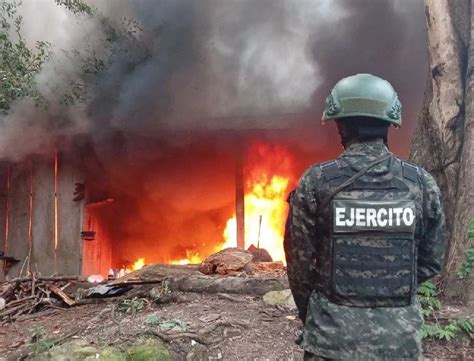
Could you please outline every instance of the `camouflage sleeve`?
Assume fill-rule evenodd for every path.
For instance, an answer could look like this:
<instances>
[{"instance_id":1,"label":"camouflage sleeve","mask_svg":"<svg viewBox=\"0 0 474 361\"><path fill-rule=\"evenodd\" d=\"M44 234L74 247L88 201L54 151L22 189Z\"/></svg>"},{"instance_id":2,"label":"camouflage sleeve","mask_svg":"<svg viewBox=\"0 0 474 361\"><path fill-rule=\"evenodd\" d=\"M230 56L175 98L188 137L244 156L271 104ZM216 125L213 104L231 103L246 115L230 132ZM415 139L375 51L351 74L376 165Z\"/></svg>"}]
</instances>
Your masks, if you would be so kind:
<instances>
[{"instance_id":1,"label":"camouflage sleeve","mask_svg":"<svg viewBox=\"0 0 474 361\"><path fill-rule=\"evenodd\" d=\"M310 205L312 197L309 189L309 176L304 175L300 181L296 189L290 194L289 199L290 207L286 224L284 241L284 245L287 264L287 271L290 287L299 312L299 318L305 323L308 300L311 293L314 288L313 271L312 265L314 258L314 248L312 244L312 239L314 239L315 221L314 213L315 209L315 200L312 208Z\"/></svg>"},{"instance_id":2,"label":"camouflage sleeve","mask_svg":"<svg viewBox=\"0 0 474 361\"><path fill-rule=\"evenodd\" d=\"M423 214L424 222L423 234L419 242L418 257L418 264L417 273L418 283L426 281L441 272L442 265L446 246L445 217L442 205L441 194L439 189L433 177L427 172L423 170L422 174L424 190Z\"/></svg>"}]
</instances>

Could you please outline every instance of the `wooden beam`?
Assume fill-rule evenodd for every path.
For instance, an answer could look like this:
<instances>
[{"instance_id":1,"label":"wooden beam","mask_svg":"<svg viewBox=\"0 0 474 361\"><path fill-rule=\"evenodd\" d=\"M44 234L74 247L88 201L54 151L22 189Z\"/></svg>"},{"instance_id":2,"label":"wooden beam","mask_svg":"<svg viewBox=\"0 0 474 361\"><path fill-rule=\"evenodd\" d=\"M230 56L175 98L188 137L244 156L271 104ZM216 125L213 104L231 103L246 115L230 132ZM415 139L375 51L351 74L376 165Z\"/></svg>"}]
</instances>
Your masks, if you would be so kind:
<instances>
[{"instance_id":1,"label":"wooden beam","mask_svg":"<svg viewBox=\"0 0 474 361\"><path fill-rule=\"evenodd\" d=\"M3 251L7 256L6 230L7 212L8 190L7 190L9 166L7 162L1 162L0 165L0 251ZM0 261L0 282L5 281L5 276L4 272L3 261Z\"/></svg>"},{"instance_id":2,"label":"wooden beam","mask_svg":"<svg viewBox=\"0 0 474 361\"><path fill-rule=\"evenodd\" d=\"M50 159L35 159L33 162L33 185L32 190L33 203L32 226L32 258L30 264L32 271L38 271L44 276L48 276L55 273L55 254L54 231L54 162L52 158Z\"/></svg>"},{"instance_id":3,"label":"wooden beam","mask_svg":"<svg viewBox=\"0 0 474 361\"><path fill-rule=\"evenodd\" d=\"M83 242L80 234L82 230L82 223L83 201L77 202L73 201L75 188L76 183L83 183L82 168L79 161L71 157L67 157L60 153L58 157L57 186L58 190L58 237L56 253L57 255L57 270L59 274L66 275L77 275L81 274L82 262L82 250Z\"/></svg>"},{"instance_id":4,"label":"wooden beam","mask_svg":"<svg viewBox=\"0 0 474 361\"><path fill-rule=\"evenodd\" d=\"M245 213L244 190L244 183L243 160L243 151L241 143L238 147L236 156L235 173L236 208L237 246L239 248L245 249Z\"/></svg>"},{"instance_id":5,"label":"wooden beam","mask_svg":"<svg viewBox=\"0 0 474 361\"><path fill-rule=\"evenodd\" d=\"M10 206L8 251L8 255L21 261L12 265L7 274L9 278L19 277L22 265L27 263L27 259L29 250L28 238L29 228L29 215L30 171L28 162L16 164L11 167L10 188ZM25 266L23 272L25 275Z\"/></svg>"}]
</instances>

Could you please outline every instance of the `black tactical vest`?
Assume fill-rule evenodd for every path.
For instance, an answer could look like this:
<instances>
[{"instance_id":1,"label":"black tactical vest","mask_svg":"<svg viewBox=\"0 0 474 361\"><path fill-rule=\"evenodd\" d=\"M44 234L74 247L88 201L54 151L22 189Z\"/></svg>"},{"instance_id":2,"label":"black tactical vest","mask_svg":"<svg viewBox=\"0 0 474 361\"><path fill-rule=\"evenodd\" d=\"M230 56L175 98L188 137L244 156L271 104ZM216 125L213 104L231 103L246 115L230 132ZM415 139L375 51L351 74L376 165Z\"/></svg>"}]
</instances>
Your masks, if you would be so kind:
<instances>
[{"instance_id":1,"label":"black tactical vest","mask_svg":"<svg viewBox=\"0 0 474 361\"><path fill-rule=\"evenodd\" d=\"M324 178L318 196L321 207L317 217L318 241L322 246L316 264L324 280L319 288L333 303L355 307L389 307L406 306L413 303L416 289L417 237L421 216L421 187L418 168L393 157L388 159L387 173L377 175L368 171L359 175L346 158L325 163L320 166Z\"/></svg>"}]
</instances>

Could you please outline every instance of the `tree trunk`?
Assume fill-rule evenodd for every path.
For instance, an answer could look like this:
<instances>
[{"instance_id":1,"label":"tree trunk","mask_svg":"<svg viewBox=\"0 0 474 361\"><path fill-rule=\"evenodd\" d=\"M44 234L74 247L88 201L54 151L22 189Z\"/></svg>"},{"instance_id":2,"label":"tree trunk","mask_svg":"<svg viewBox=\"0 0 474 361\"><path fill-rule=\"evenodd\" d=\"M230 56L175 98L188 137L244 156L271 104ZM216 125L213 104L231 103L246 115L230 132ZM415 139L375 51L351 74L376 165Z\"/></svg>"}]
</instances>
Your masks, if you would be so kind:
<instances>
[{"instance_id":1,"label":"tree trunk","mask_svg":"<svg viewBox=\"0 0 474 361\"><path fill-rule=\"evenodd\" d=\"M473 278L472 273L467 279L460 281L456 274L464 259L464 253L466 249L473 247L473 241L467 238L467 226L470 219L474 219L474 139L473 118L474 114L473 93L474 45L471 41L474 31L473 24L474 4L469 0L425 0L428 37L429 63L430 68L425 96L424 104L412 147L410 158L416 163L428 170L436 179L443 194L447 223L448 244L443 277L443 283L446 296L467 301L474 301Z\"/></svg>"},{"instance_id":2,"label":"tree trunk","mask_svg":"<svg viewBox=\"0 0 474 361\"><path fill-rule=\"evenodd\" d=\"M257 296L262 296L268 292L273 291L279 291L290 288L286 277L277 278L267 277L251 277L247 278L228 276L221 277L219 276L193 275L185 275L183 276L172 276L165 278L169 282L171 290L186 292L209 293L224 293L245 294Z\"/></svg>"}]
</instances>

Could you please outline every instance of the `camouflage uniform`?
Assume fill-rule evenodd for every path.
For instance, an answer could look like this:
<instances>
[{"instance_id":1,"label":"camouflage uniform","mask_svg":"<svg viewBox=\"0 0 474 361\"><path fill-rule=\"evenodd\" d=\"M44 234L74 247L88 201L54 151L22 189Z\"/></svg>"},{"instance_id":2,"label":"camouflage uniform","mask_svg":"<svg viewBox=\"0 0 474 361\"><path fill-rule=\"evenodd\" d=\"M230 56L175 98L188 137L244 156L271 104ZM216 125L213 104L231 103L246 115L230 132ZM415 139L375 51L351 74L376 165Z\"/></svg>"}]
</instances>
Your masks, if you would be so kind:
<instances>
[{"instance_id":1,"label":"camouflage uniform","mask_svg":"<svg viewBox=\"0 0 474 361\"><path fill-rule=\"evenodd\" d=\"M414 288L407 305L391 307L389 302L378 307L355 307L333 302L328 295L331 264L331 242L326 235L332 226L332 215L326 206L321 207L332 188L331 182L325 178L320 165L313 165L304 173L297 187L289 196L290 209L287 221L284 242L290 286L299 312L299 316L305 325L301 344L307 360L320 358L362 360L379 359L417 359L421 354L420 340L415 336L422 324L422 316L415 300L416 283L423 282L440 272L445 248L444 223L440 192L434 180L425 170L418 168L413 183L408 182L408 193L415 202L416 212L414 238L415 255L414 260ZM358 143L350 146L337 160L339 168L355 173L371 162L390 153L384 144L374 143ZM381 181L400 183L403 162L394 156L368 170L360 179L363 184L376 184ZM372 191L350 187L339 192L346 198L365 199Z\"/></svg>"}]
</instances>

